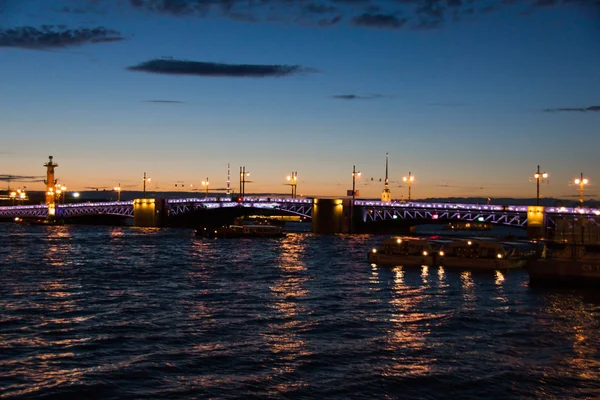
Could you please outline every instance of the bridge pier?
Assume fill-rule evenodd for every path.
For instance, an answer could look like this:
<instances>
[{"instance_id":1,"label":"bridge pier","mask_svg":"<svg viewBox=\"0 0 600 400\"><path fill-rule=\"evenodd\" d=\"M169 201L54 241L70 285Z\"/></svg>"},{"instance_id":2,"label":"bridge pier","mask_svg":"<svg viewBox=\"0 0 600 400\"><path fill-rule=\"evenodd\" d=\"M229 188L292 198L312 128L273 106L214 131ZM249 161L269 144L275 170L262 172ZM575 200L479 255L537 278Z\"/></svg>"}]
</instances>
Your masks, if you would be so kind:
<instances>
[{"instance_id":1,"label":"bridge pier","mask_svg":"<svg viewBox=\"0 0 600 400\"><path fill-rule=\"evenodd\" d=\"M166 199L134 199L133 206L134 221L133 226L138 227L161 227L166 225L166 215L165 211Z\"/></svg>"},{"instance_id":2,"label":"bridge pier","mask_svg":"<svg viewBox=\"0 0 600 400\"><path fill-rule=\"evenodd\" d=\"M313 199L312 216L312 227L311 231L314 233L332 234L339 233L348 233L350 220L349 213L350 201L341 199L317 199Z\"/></svg>"},{"instance_id":3,"label":"bridge pier","mask_svg":"<svg viewBox=\"0 0 600 400\"><path fill-rule=\"evenodd\" d=\"M545 208L542 206L527 206L527 234L528 238L535 239L540 239L544 238L545 234L546 222L546 217Z\"/></svg>"}]
</instances>

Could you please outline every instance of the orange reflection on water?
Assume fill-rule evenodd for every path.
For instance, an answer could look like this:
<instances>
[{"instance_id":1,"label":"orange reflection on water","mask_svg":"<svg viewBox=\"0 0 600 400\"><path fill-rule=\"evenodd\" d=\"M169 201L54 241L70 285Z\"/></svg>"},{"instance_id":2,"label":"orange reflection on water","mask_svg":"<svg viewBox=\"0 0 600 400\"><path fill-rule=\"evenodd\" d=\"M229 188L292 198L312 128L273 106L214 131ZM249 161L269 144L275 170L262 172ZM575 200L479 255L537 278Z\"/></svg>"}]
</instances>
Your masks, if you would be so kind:
<instances>
[{"instance_id":1,"label":"orange reflection on water","mask_svg":"<svg viewBox=\"0 0 600 400\"><path fill-rule=\"evenodd\" d=\"M47 246L42 247L43 254L42 256L44 260L48 265L56 267L63 267L68 265L72 261L70 256L72 250L70 226L66 225L58 225L56 226L48 226L45 232L46 237L43 239L43 243Z\"/></svg>"},{"instance_id":2,"label":"orange reflection on water","mask_svg":"<svg viewBox=\"0 0 600 400\"><path fill-rule=\"evenodd\" d=\"M124 236L124 228L120 227L112 227L109 231L111 238L118 238Z\"/></svg>"},{"instance_id":3,"label":"orange reflection on water","mask_svg":"<svg viewBox=\"0 0 600 400\"><path fill-rule=\"evenodd\" d=\"M298 358L308 356L312 353L307 350L305 342L298 336L297 331L305 329L310 325L306 317L308 310L297 301L308 296L309 290L303 286L308 280L307 269L302 259L306 250L306 237L302 235L289 235L280 242L278 249L279 253L277 264L279 277L269 288L273 299L268 303L268 307L274 310L283 321L269 324L265 332L260 335L268 347L279 362L269 370L267 388L270 395L276 396L306 385L302 380L294 379L286 379L285 375L294 373L299 365Z\"/></svg>"},{"instance_id":4,"label":"orange reflection on water","mask_svg":"<svg viewBox=\"0 0 600 400\"><path fill-rule=\"evenodd\" d=\"M405 271L402 266L393 268L394 280L392 287L391 313L389 320L393 326L387 330L385 350L393 352L411 349L411 353L423 349L427 346L427 337L429 333L429 319L437 318L435 314L422 312L422 303L429 297L427 285L412 286L405 283ZM394 363L383 368L382 375L387 376L407 376L428 374L430 370L431 359L404 356L400 357L392 356ZM423 283L427 283L429 272L429 267L421 267L421 276Z\"/></svg>"},{"instance_id":5,"label":"orange reflection on water","mask_svg":"<svg viewBox=\"0 0 600 400\"><path fill-rule=\"evenodd\" d=\"M369 277L369 283L371 284L370 288L373 289L377 289L377 284L378 286L380 282L379 277L379 272L378 268L376 264L371 264L371 269L372 271L370 276Z\"/></svg>"},{"instance_id":6,"label":"orange reflection on water","mask_svg":"<svg viewBox=\"0 0 600 400\"><path fill-rule=\"evenodd\" d=\"M507 305L500 308L506 310L508 309L508 302L509 302L508 298L504 292L504 287L505 279L504 274L500 271L496 269L495 273L496 295L492 299Z\"/></svg>"},{"instance_id":7,"label":"orange reflection on water","mask_svg":"<svg viewBox=\"0 0 600 400\"><path fill-rule=\"evenodd\" d=\"M61 298L67 298L73 295L65 289L70 289L72 285L69 285L61 281L47 281L40 283L40 288L43 293L48 297Z\"/></svg>"},{"instance_id":8,"label":"orange reflection on water","mask_svg":"<svg viewBox=\"0 0 600 400\"><path fill-rule=\"evenodd\" d=\"M426 347L427 337L429 333L429 329L424 326L423 321L427 320L429 316L427 314L411 312L417 305L419 301L411 302L406 299L392 299L394 311L390 319L393 323L393 327L387 330L387 343L385 350L390 352L403 351L410 348L413 354ZM430 358L423 358L417 359L418 356L407 357L403 356L401 357L392 357L394 364L385 366L382 371L382 374L388 376L400 376L421 375L430 373L430 365L433 360Z\"/></svg>"},{"instance_id":9,"label":"orange reflection on water","mask_svg":"<svg viewBox=\"0 0 600 400\"><path fill-rule=\"evenodd\" d=\"M460 275L463 301L463 307L466 309L474 309L476 301L475 288L475 284L473 280L471 271L462 271Z\"/></svg>"},{"instance_id":10,"label":"orange reflection on water","mask_svg":"<svg viewBox=\"0 0 600 400\"><path fill-rule=\"evenodd\" d=\"M497 270L495 272L495 284L500 286L501 285L504 283L505 279L505 278L501 271Z\"/></svg>"},{"instance_id":11,"label":"orange reflection on water","mask_svg":"<svg viewBox=\"0 0 600 400\"><path fill-rule=\"evenodd\" d=\"M427 265L423 265L421 268L422 272L421 271L421 276L423 283L428 283L429 268Z\"/></svg>"}]
</instances>

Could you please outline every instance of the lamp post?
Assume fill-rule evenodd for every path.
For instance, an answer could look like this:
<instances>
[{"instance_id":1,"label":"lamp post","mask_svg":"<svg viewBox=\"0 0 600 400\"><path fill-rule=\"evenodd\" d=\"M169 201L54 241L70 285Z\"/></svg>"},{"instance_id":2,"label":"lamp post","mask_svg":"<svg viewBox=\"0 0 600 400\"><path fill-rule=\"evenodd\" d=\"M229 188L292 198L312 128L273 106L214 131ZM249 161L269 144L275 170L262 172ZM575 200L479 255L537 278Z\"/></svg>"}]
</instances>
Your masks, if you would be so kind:
<instances>
[{"instance_id":1,"label":"lamp post","mask_svg":"<svg viewBox=\"0 0 600 400\"><path fill-rule=\"evenodd\" d=\"M206 181L202 181L202 185L205 186L206 190L206 192L205 197L208 198L209 185L209 181L207 176Z\"/></svg>"},{"instance_id":2,"label":"lamp post","mask_svg":"<svg viewBox=\"0 0 600 400\"><path fill-rule=\"evenodd\" d=\"M146 176L146 172L144 172L143 181L143 197L145 200L146 196L146 182L150 182L151 180L152 179Z\"/></svg>"},{"instance_id":3,"label":"lamp post","mask_svg":"<svg viewBox=\"0 0 600 400\"><path fill-rule=\"evenodd\" d=\"M22 188L24 189L18 189L17 192L16 196L20 201L24 202L27 197L26 190L25 192L26 187Z\"/></svg>"},{"instance_id":4,"label":"lamp post","mask_svg":"<svg viewBox=\"0 0 600 400\"><path fill-rule=\"evenodd\" d=\"M287 180L291 182L290 183L286 185L290 185L292 189L292 193L291 194L292 198L296 198L297 196L297 170L296 172L292 172L290 176L287 176Z\"/></svg>"},{"instance_id":5,"label":"lamp post","mask_svg":"<svg viewBox=\"0 0 600 400\"><path fill-rule=\"evenodd\" d=\"M583 173L581 173L580 178L575 179L574 182L575 184L579 185L580 199L579 199L581 207L583 207L584 201L583 196L584 186L588 184L589 180L588 179L583 177Z\"/></svg>"},{"instance_id":6,"label":"lamp post","mask_svg":"<svg viewBox=\"0 0 600 400\"><path fill-rule=\"evenodd\" d=\"M64 205L65 201L66 192L67 188L66 185L63 185L60 187L59 200L60 203L60 194L62 194L62 202Z\"/></svg>"},{"instance_id":7,"label":"lamp post","mask_svg":"<svg viewBox=\"0 0 600 400\"><path fill-rule=\"evenodd\" d=\"M411 201L411 185L414 180L414 176L412 176L410 170L409 173L407 177L403 177L403 181L408 183L408 201Z\"/></svg>"},{"instance_id":8,"label":"lamp post","mask_svg":"<svg viewBox=\"0 0 600 400\"><path fill-rule=\"evenodd\" d=\"M536 206L539 206L540 198L540 179L544 179L548 178L548 173L544 172L540 172L540 167L539 164L537 167L537 171L534 176L536 180L537 191L536 198Z\"/></svg>"},{"instance_id":9,"label":"lamp post","mask_svg":"<svg viewBox=\"0 0 600 400\"><path fill-rule=\"evenodd\" d=\"M250 172L246 172L245 167L246 166L241 166L240 169L240 194L243 201L245 194L245 183L250 183L250 181L246 180L246 177L250 175Z\"/></svg>"},{"instance_id":10,"label":"lamp post","mask_svg":"<svg viewBox=\"0 0 600 400\"><path fill-rule=\"evenodd\" d=\"M121 191L121 187L119 182L118 186L114 187L113 190L117 192L118 198L119 203L120 201Z\"/></svg>"},{"instance_id":11,"label":"lamp post","mask_svg":"<svg viewBox=\"0 0 600 400\"><path fill-rule=\"evenodd\" d=\"M353 164L352 181L352 200L350 210L350 215L349 232L351 233L352 231L354 215L354 205L356 193L355 187L356 185L356 178L361 176L361 172L360 171L356 171L355 167Z\"/></svg>"},{"instance_id":12,"label":"lamp post","mask_svg":"<svg viewBox=\"0 0 600 400\"><path fill-rule=\"evenodd\" d=\"M9 196L12 200L12 204L14 207L15 201L16 196L17 198L17 192L11 191L13 192L10 192Z\"/></svg>"}]
</instances>

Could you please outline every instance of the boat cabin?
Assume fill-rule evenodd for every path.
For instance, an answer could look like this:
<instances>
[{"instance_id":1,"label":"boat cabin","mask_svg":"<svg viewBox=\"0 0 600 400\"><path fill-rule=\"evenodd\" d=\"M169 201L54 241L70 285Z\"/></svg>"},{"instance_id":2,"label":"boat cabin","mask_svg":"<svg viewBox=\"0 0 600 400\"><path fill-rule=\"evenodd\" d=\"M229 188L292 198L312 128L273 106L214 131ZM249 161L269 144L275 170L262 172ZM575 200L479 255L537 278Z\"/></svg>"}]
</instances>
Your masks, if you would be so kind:
<instances>
[{"instance_id":1,"label":"boat cabin","mask_svg":"<svg viewBox=\"0 0 600 400\"><path fill-rule=\"evenodd\" d=\"M416 255L420 256L425 255L425 256L433 254L433 250L430 244L425 239L413 238L393 237L385 240L377 247L377 252L393 255Z\"/></svg>"},{"instance_id":2,"label":"boat cabin","mask_svg":"<svg viewBox=\"0 0 600 400\"><path fill-rule=\"evenodd\" d=\"M472 258L495 259L502 259L507 257L507 253L504 247L500 243L480 240L465 240L455 241L444 246L439 254L448 257Z\"/></svg>"}]
</instances>

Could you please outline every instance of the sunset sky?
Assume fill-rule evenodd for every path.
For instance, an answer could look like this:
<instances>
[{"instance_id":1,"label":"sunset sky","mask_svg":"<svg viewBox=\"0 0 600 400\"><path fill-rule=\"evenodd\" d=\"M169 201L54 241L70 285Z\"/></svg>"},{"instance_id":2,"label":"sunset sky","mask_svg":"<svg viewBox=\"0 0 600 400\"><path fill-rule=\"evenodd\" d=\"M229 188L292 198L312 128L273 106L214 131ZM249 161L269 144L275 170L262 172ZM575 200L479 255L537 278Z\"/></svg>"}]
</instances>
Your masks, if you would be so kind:
<instances>
[{"instance_id":1,"label":"sunset sky","mask_svg":"<svg viewBox=\"0 0 600 400\"><path fill-rule=\"evenodd\" d=\"M572 180L582 172L591 182L585 193L600 196L600 0L71 0L0 0L0 174L42 176L49 154L59 165L56 176L72 190L121 184L124 188L141 190L144 171L152 178L152 189L170 191L185 185L198 187L208 176L211 188L224 188L230 161L233 189L237 191L239 166L251 172L247 192L288 193L285 177L298 170L298 195L342 195L352 187L352 165L363 173L357 185L362 197L380 197L385 169L385 153L389 152L392 197L407 196L399 181L410 171L416 176L412 197L448 196L535 197L533 174L538 164L551 176L542 189L543 196L566 197L579 194ZM15 183L11 185L42 189L43 183Z\"/></svg>"}]
</instances>

